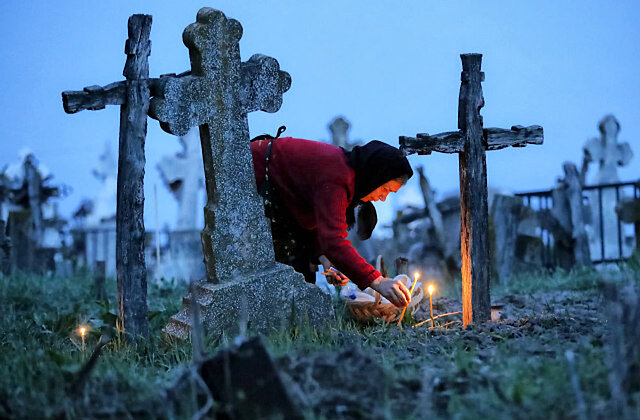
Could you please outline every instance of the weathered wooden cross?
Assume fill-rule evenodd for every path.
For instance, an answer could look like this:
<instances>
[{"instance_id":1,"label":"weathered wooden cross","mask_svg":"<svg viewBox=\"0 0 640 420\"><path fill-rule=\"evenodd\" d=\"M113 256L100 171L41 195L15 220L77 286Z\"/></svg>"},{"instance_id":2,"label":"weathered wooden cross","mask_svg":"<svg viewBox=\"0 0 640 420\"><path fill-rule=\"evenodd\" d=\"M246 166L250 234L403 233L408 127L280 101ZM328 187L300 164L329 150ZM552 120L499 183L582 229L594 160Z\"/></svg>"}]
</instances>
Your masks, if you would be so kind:
<instances>
[{"instance_id":1,"label":"weathered wooden cross","mask_svg":"<svg viewBox=\"0 0 640 420\"><path fill-rule=\"evenodd\" d=\"M429 154L434 151L438 152L459 154L461 224L461 241L463 296L463 323L465 327L472 322L481 323L491 318L489 271L488 208L487 180L485 151L502 149L509 146L522 147L528 144L543 144L543 130L541 126L532 126L528 127L514 126L509 130L494 128L483 129L483 122L479 111L484 105L481 83L484 79L484 74L481 70L482 54L461 54L462 68L458 115L458 131L441 133L432 136L428 134L418 134L416 138L400 136L400 148L407 153Z\"/></svg>"},{"instance_id":2,"label":"weathered wooden cross","mask_svg":"<svg viewBox=\"0 0 640 420\"><path fill-rule=\"evenodd\" d=\"M207 278L198 288L198 301L203 312L203 319L209 330L217 333L232 328L241 307L245 306L248 313L244 315L253 328L264 330L280 324L293 308L306 312L312 324L330 317L333 311L330 302L317 287L312 287L289 267L275 263L270 228L264 214L263 202L257 192L250 148L247 114L254 111L276 112L281 106L283 93L289 89L291 81L290 74L280 70L278 62L273 58L258 54L254 55L246 62L241 62L239 49L242 27L238 21L228 18L220 11L204 7L198 12L196 20L184 30L183 39L190 52L191 73L180 77L166 76L160 78L149 108L149 116L158 120L165 131L182 137L193 127L199 125L204 164L207 201L205 208L205 226L201 235ZM187 336L190 328L189 305L185 304L182 311L173 317L165 330L167 334L182 337ZM250 305L241 305L244 295Z\"/></svg>"},{"instance_id":3,"label":"weathered wooden cross","mask_svg":"<svg viewBox=\"0 0 640 420\"><path fill-rule=\"evenodd\" d=\"M132 15L128 22L128 38L125 45L125 51L127 58L123 73L127 81L116 82L104 87L90 86L79 92L67 91L62 93L63 105L66 113L74 113L84 110L101 110L107 105L121 105L120 120L118 172L117 187L116 246L116 261L120 324L126 333L127 341L140 335L146 336L148 332L148 323L146 269L144 253L145 230L143 217L144 195L143 184L145 160L144 148L147 128L147 115L150 97L150 86L148 57L150 53L151 45L149 38L152 19L151 15Z\"/></svg>"}]
</instances>

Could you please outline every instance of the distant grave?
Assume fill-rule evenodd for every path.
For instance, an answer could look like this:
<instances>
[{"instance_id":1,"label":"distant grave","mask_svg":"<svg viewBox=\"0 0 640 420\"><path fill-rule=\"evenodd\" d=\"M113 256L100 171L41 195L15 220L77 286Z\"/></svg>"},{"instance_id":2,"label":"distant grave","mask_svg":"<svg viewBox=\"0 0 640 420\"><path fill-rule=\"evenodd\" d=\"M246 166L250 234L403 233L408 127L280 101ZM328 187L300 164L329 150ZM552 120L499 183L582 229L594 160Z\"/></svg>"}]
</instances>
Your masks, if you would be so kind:
<instances>
[{"instance_id":1,"label":"distant grave","mask_svg":"<svg viewBox=\"0 0 640 420\"><path fill-rule=\"evenodd\" d=\"M601 186L620 182L617 170L617 166L627 166L634 155L628 143L618 143L618 134L621 126L613 115L607 115L599 123L600 138L591 138L583 147L584 157L582 173L583 183L588 183L586 176L588 166L591 162L597 165L597 172L589 184ZM589 193L592 217L590 224L592 229L590 237L591 253L594 257L605 260L619 257L618 228L618 219L616 215L615 208L617 202L623 199L615 187L595 189ZM624 249L621 254L626 254Z\"/></svg>"},{"instance_id":2,"label":"distant grave","mask_svg":"<svg viewBox=\"0 0 640 420\"><path fill-rule=\"evenodd\" d=\"M164 184L171 192L177 203L177 214L175 230L169 231L165 252L161 260L156 262L153 278L178 279L185 281L198 280L205 276L200 238L201 224L198 217L202 207L201 200L204 189L204 171L199 131L198 127L193 127L186 135L178 137L183 150L171 156L164 156L157 166L159 173Z\"/></svg>"},{"instance_id":3,"label":"distant grave","mask_svg":"<svg viewBox=\"0 0 640 420\"><path fill-rule=\"evenodd\" d=\"M484 79L484 73L480 71L482 54L461 54L463 70L461 76L462 80L459 97L458 122L458 131L441 133L433 136L426 134L418 134L416 138L400 136L401 149L408 153L430 154L434 151L446 153L458 153L460 165L461 252L462 256L463 316L463 324L483 322L490 319L491 315L489 276L489 244L488 201L485 152L489 150L496 150L511 146L522 147L528 144L543 144L543 129L539 126L522 127L514 125L510 130L494 128L483 129L483 122L479 112L484 105L481 83Z\"/></svg>"}]
</instances>

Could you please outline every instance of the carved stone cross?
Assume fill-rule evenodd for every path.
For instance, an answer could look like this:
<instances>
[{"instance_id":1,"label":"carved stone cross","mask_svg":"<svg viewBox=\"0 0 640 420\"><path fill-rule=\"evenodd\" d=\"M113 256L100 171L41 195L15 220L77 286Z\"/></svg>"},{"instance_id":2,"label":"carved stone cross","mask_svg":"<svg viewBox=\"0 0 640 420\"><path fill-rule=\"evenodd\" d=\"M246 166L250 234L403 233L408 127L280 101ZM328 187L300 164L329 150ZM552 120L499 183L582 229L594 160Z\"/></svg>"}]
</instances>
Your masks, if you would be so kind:
<instances>
[{"instance_id":1,"label":"carved stone cross","mask_svg":"<svg viewBox=\"0 0 640 420\"><path fill-rule=\"evenodd\" d=\"M205 8L199 11L196 22L185 28L183 39L189 49L192 67L191 74L183 77L161 77L150 105L149 115L161 122L162 128L172 134L183 136L194 126L200 126L208 201L205 207L205 226L202 235L205 264L209 281L215 283L230 281L236 277L260 270L275 262L262 201L257 192L248 140L249 136L247 113L259 110L274 112L280 108L283 94L290 86L291 80L289 74L280 70L276 60L262 55L253 55L246 66L241 66L238 42L242 34L242 26L235 20L226 18L223 13L213 9Z\"/></svg>"},{"instance_id":2,"label":"carved stone cross","mask_svg":"<svg viewBox=\"0 0 640 420\"><path fill-rule=\"evenodd\" d=\"M128 22L128 38L125 45L125 51L127 58L123 73L127 81L116 82L104 87L97 86L85 87L83 92L67 91L62 93L63 105L66 113L74 113L84 110L94 110L103 109L107 104L121 105L117 189L116 236L116 264L120 322L127 335L127 340L140 335L146 336L148 332L148 322L146 272L144 249L145 232L143 215L144 197L143 183L145 160L144 148L147 128L147 113L150 95L150 86L148 58L150 54L151 43L149 38L152 19L150 15L132 15Z\"/></svg>"},{"instance_id":3,"label":"carved stone cross","mask_svg":"<svg viewBox=\"0 0 640 420\"><path fill-rule=\"evenodd\" d=\"M342 117L335 117L332 121L328 126L328 128L331 133L331 140L333 145L349 150L354 149L352 148L360 142L357 141L351 142L348 133L350 129L351 125L347 120Z\"/></svg>"},{"instance_id":4,"label":"carved stone cross","mask_svg":"<svg viewBox=\"0 0 640 420\"><path fill-rule=\"evenodd\" d=\"M607 184L619 182L617 171L617 166L626 166L633 157L633 153L628 143L618 143L618 134L620 130L620 124L613 115L608 115L599 122L600 138L591 138L584 146L584 163L594 162L598 164L598 171L594 180L594 184Z\"/></svg>"},{"instance_id":5,"label":"carved stone cross","mask_svg":"<svg viewBox=\"0 0 640 420\"><path fill-rule=\"evenodd\" d=\"M200 195L203 186L204 174L199 133L198 128L193 127L186 136L178 137L182 146L182 151L172 156L164 156L158 164L157 168L163 181L173 194L178 203L178 212L176 226L176 231L195 230L198 224L196 211L199 211Z\"/></svg>"},{"instance_id":6,"label":"carved stone cross","mask_svg":"<svg viewBox=\"0 0 640 420\"><path fill-rule=\"evenodd\" d=\"M205 208L205 226L201 236L208 283L199 284L205 321L211 331L227 330L239 315L242 296L246 296L249 323L259 329L282 322L283 311L291 313L293 299L297 308L308 299L307 314L312 323L328 315L331 310L330 300L324 298L319 288L307 284L289 267L275 263L271 234L261 198L257 192L250 149L247 113L255 111L275 112L281 107L283 93L289 89L291 81L289 74L280 70L278 62L273 58L257 54L244 63L240 60L239 43L243 31L240 23L211 8L203 8L198 12L196 21L185 29L182 40L189 49L192 68L190 74L180 77L166 76L160 78L149 108L149 116L159 120L163 129L175 135L185 135L192 126L199 126L204 164L207 201ZM189 308L185 305L182 312L173 317L165 332L184 337L189 329Z\"/></svg>"},{"instance_id":7,"label":"carved stone cross","mask_svg":"<svg viewBox=\"0 0 640 420\"><path fill-rule=\"evenodd\" d=\"M479 111L484 105L481 83L484 79L484 74L481 70L482 54L461 54L463 72L462 70L458 115L458 131L441 133L432 136L428 134L418 134L416 138L400 136L401 149L408 153L429 154L433 151L447 153L458 153L460 174L461 242L463 294L463 324L483 322L490 319L491 312L489 276L488 204L486 165L485 151L501 149L509 146L522 147L528 144L543 144L543 129L539 126L522 127L514 126L510 130L494 128L483 129L483 122Z\"/></svg>"}]
</instances>

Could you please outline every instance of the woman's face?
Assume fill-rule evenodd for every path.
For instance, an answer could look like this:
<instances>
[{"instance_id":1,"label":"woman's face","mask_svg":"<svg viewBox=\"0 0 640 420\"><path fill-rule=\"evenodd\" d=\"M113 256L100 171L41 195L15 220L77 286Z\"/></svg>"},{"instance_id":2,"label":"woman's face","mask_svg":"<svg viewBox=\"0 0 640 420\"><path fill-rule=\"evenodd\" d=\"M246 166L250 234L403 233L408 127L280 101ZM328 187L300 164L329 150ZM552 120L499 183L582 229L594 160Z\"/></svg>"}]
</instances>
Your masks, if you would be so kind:
<instances>
[{"instance_id":1,"label":"woman's face","mask_svg":"<svg viewBox=\"0 0 640 420\"><path fill-rule=\"evenodd\" d=\"M373 201L385 201L387 196L391 192L396 192L402 187L402 183L401 183L396 180L390 180L367 195L360 200L364 202Z\"/></svg>"}]
</instances>

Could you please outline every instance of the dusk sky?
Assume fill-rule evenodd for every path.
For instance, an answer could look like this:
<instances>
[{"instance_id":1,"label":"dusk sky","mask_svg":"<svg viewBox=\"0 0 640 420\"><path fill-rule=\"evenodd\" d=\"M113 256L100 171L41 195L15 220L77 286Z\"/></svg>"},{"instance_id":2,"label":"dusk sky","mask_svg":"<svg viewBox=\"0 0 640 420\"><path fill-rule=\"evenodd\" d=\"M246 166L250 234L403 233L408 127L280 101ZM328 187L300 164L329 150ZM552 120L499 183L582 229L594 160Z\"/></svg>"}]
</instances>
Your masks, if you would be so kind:
<instances>
[{"instance_id":1,"label":"dusk sky","mask_svg":"<svg viewBox=\"0 0 640 420\"><path fill-rule=\"evenodd\" d=\"M543 125L545 138L543 145L487 153L488 187L513 192L552 188L565 160L581 164L583 143L599 135L597 124L606 114L614 114L622 126L618 141L629 142L636 155L628 167L619 169L620 180L629 181L640 179L640 76L640 1L400 1L217 1L209 3L190 1L45 1L3 0L0 6L0 79L4 83L0 102L0 168L18 161L20 151L28 147L55 176L53 184L68 184L73 192L59 204L62 215L69 216L83 198L92 198L101 185L90 173L107 141L117 151L119 106L67 115L63 110L60 92L122 80L128 16L135 13L152 14L150 76L189 70L188 50L182 43L182 30L194 20L199 7L215 7L241 23L245 32L239 45L243 61L258 52L275 58L292 77L292 88L285 94L281 110L273 114L256 112L249 115L250 134L275 133L280 124L289 127L285 135L316 140L329 140L328 122L340 114L352 123L351 139L379 139L398 146L398 136L456 130L461 64L460 53L482 53L483 59L485 106L482 111L485 127L508 128L513 125ZM160 224L174 224L176 204L160 179L156 166L160 159L181 149L176 138L162 132L156 120L148 119L145 216L147 228L154 229L153 188L158 185ZM411 156L411 164L423 166L440 199L458 191L458 160L456 155ZM395 201L378 206L386 215L394 204L411 202L419 204L416 178Z\"/></svg>"}]
</instances>

